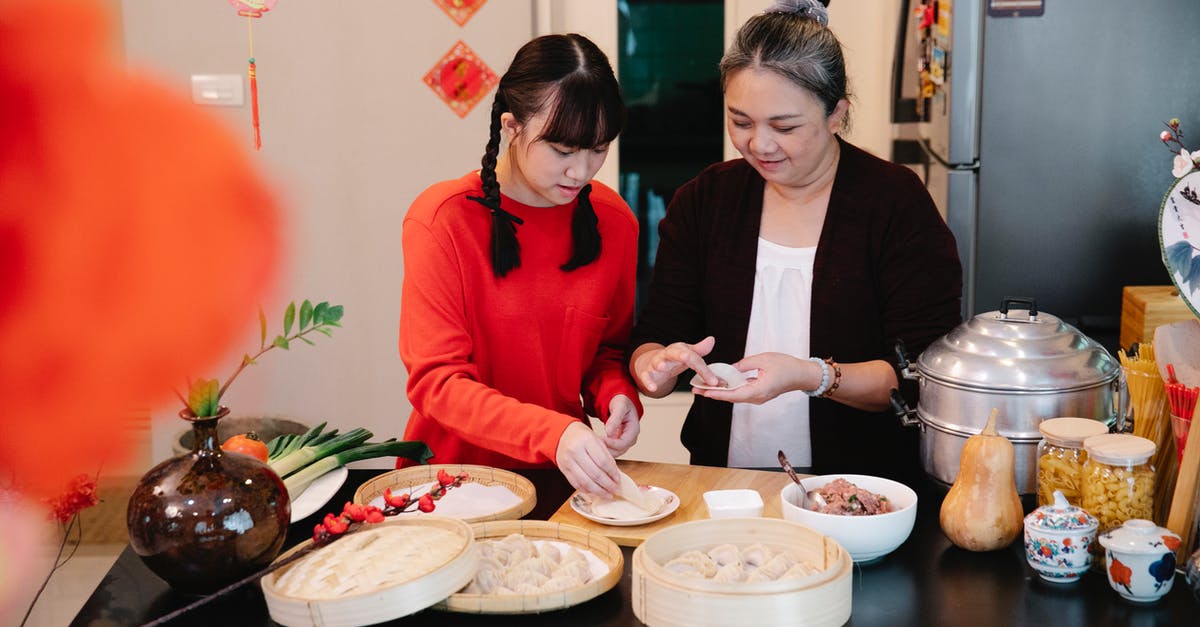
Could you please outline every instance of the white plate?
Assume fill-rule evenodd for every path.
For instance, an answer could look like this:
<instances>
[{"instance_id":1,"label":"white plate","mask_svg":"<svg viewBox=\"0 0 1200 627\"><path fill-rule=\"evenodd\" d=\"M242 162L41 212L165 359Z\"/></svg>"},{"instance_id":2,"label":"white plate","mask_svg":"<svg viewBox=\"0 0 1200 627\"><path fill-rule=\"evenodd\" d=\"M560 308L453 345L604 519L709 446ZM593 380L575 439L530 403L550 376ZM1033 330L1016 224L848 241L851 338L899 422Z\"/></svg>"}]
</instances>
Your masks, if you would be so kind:
<instances>
[{"instance_id":1,"label":"white plate","mask_svg":"<svg viewBox=\"0 0 1200 627\"><path fill-rule=\"evenodd\" d=\"M348 470L344 465L322 475L316 479L295 499L291 503L291 522L294 523L311 515L328 503L344 483L348 476Z\"/></svg>"},{"instance_id":2,"label":"white plate","mask_svg":"<svg viewBox=\"0 0 1200 627\"><path fill-rule=\"evenodd\" d=\"M646 517L630 519L615 519L592 514L591 505L583 495L577 492L572 495L569 501L573 510L585 518L594 522L611 526L634 526L647 524L664 518L675 512L679 505L679 498L672 492L663 488L652 486L647 486L650 492L666 499L663 507L658 513Z\"/></svg>"}]
</instances>

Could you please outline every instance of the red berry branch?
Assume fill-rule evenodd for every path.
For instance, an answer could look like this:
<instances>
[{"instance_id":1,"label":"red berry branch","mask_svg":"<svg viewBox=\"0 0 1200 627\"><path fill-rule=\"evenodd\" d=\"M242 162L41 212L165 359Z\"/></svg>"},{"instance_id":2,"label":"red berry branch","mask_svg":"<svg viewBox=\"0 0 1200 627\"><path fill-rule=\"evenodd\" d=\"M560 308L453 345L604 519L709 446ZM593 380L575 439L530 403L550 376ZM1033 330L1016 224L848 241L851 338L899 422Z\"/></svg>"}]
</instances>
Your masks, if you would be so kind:
<instances>
[{"instance_id":1,"label":"red berry branch","mask_svg":"<svg viewBox=\"0 0 1200 627\"><path fill-rule=\"evenodd\" d=\"M314 548L325 545L346 533L352 532L364 524L382 522L386 517L414 511L414 507L421 512L428 513L435 510L435 500L440 500L449 489L461 486L464 481L470 477L466 471L456 476L448 474L443 468L437 471L437 482L428 492L413 500L408 492L395 496L390 488L386 489L383 496L385 506L381 509L371 505L360 505L347 502L340 515L326 514L322 522L315 525L313 537Z\"/></svg>"},{"instance_id":2,"label":"red berry branch","mask_svg":"<svg viewBox=\"0 0 1200 627\"><path fill-rule=\"evenodd\" d=\"M255 573L222 588L190 604L145 624L144 627L161 625L221 597L246 584L254 582L267 575L302 558L311 552L363 527L368 524L383 522L387 517L418 510L427 513L435 511L435 501L439 500L452 488L460 487L470 476L465 472L452 476L443 469L437 471L437 482L424 494L413 500L408 492L394 496L389 488L384 491L384 508L368 505L362 505L346 502L340 514L326 514L322 521L314 527L313 543Z\"/></svg>"}]
</instances>

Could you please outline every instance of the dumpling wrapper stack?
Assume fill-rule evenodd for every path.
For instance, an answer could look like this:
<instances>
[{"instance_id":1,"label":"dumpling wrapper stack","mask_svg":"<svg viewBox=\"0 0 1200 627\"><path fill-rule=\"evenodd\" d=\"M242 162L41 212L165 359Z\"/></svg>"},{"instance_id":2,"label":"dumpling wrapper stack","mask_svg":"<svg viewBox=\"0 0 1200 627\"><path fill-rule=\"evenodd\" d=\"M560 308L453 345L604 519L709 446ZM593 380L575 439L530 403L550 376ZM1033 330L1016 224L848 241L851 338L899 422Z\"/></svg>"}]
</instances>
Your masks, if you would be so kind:
<instances>
[{"instance_id":1,"label":"dumpling wrapper stack","mask_svg":"<svg viewBox=\"0 0 1200 627\"><path fill-rule=\"evenodd\" d=\"M665 498L647 489L642 489L626 474L621 471L620 496L612 499L596 499L591 502L591 510L595 515L616 520L631 520L652 516L660 511L666 502Z\"/></svg>"}]
</instances>

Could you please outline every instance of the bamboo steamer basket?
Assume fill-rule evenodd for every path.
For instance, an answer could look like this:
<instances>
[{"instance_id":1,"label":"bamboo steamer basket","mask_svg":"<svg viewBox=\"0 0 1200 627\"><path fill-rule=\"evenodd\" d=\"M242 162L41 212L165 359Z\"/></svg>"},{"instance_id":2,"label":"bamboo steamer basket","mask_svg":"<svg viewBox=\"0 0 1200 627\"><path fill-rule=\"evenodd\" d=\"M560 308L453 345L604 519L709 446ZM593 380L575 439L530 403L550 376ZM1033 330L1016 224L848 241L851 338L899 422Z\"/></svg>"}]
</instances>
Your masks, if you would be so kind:
<instances>
[{"instance_id":1,"label":"bamboo steamer basket","mask_svg":"<svg viewBox=\"0 0 1200 627\"><path fill-rule=\"evenodd\" d=\"M476 540L503 538L514 533L521 534L532 540L548 540L565 543L578 549L589 551L608 567L607 573L573 589L536 595L490 595L457 593L437 604L434 608L453 612L483 614L524 614L551 611L573 606L596 597L613 588L620 581L624 567L624 559L620 547L609 538L573 525L531 520L479 522L471 526Z\"/></svg>"},{"instance_id":2,"label":"bamboo steamer basket","mask_svg":"<svg viewBox=\"0 0 1200 627\"><path fill-rule=\"evenodd\" d=\"M442 469L453 476L467 472L471 481L486 486L503 485L521 499L520 503L500 511L474 516L463 517L464 522L471 523L493 520L516 520L529 513L536 506L536 489L527 478L509 471L488 466L461 464L436 464L415 466L383 473L363 483L354 493L353 502L357 504L367 504L383 495L386 490L437 482L437 472Z\"/></svg>"},{"instance_id":3,"label":"bamboo steamer basket","mask_svg":"<svg viewBox=\"0 0 1200 627\"><path fill-rule=\"evenodd\" d=\"M635 616L650 627L667 627L772 625L838 626L850 619L853 563L847 552L833 539L792 521L764 518L728 518L695 521L669 527L652 535L634 551L632 559L632 603ZM822 572L810 576L752 583L720 583L709 580L675 576L663 567L666 562L689 550L707 551L715 546L728 543L743 547L758 542L776 551L789 550Z\"/></svg>"},{"instance_id":4,"label":"bamboo steamer basket","mask_svg":"<svg viewBox=\"0 0 1200 627\"><path fill-rule=\"evenodd\" d=\"M403 534L418 526L436 527L452 532L459 543L449 560L424 575L376 590L329 599L311 599L285 595L277 589L276 583L282 575L305 560L300 560L262 578L261 584L271 619L284 626L350 627L385 622L411 614L431 606L468 584L478 568L478 553L470 525L458 519L432 515L409 519L392 519L369 526L366 530ZM313 540L308 540L279 557L283 559L311 545ZM338 540L327 547L314 551L314 555L325 549L337 546ZM387 560L389 555L379 554L378 559Z\"/></svg>"}]
</instances>

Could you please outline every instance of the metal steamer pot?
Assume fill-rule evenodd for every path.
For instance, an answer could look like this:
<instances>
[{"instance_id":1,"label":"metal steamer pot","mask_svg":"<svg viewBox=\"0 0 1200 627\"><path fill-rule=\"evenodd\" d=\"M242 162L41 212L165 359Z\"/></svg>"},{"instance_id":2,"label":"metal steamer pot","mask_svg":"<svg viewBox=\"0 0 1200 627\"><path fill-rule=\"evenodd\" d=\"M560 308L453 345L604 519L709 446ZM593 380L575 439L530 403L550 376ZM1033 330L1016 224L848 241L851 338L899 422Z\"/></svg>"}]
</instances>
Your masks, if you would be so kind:
<instances>
[{"instance_id":1,"label":"metal steamer pot","mask_svg":"<svg viewBox=\"0 0 1200 627\"><path fill-rule=\"evenodd\" d=\"M904 377L918 381L920 396L916 411L909 409L896 391L892 403L904 424L921 428L920 449L924 470L933 478L946 484L953 483L958 473L962 448L967 438L982 431L993 408L998 408L997 430L1014 444L1016 485L1021 494L1036 494L1037 445L1041 438L1038 426L1043 419L1066 416L1081 417L1104 422L1112 430L1123 430L1128 394L1121 365L1102 346L1056 316L1038 312L1035 299L1005 298L999 310L978 314L930 345L916 360L915 373L900 344L896 347ZM1012 309L1012 305L1024 305L1026 309Z\"/></svg>"}]
</instances>

